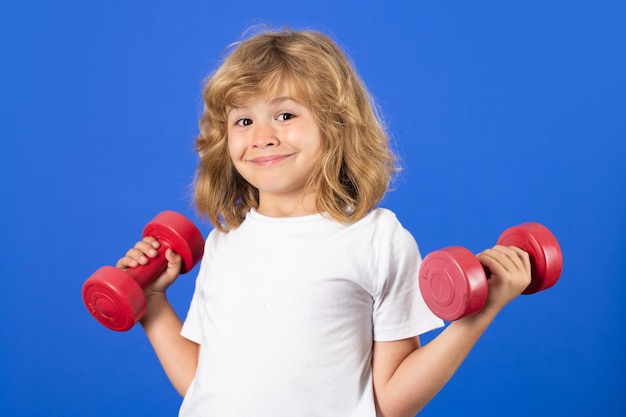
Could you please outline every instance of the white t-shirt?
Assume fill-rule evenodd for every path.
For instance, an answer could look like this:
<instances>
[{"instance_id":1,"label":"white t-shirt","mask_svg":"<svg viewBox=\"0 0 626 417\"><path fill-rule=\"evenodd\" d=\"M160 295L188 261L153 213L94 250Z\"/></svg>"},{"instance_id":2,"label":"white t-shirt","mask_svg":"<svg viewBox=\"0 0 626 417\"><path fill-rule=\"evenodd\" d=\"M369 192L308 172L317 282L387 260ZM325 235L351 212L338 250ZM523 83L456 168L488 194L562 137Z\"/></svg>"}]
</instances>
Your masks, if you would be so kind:
<instances>
[{"instance_id":1,"label":"white t-shirt","mask_svg":"<svg viewBox=\"0 0 626 417\"><path fill-rule=\"evenodd\" d=\"M181 407L180 416L245 417L316 416L375 417L371 369L371 352L373 341L391 341L412 337L444 324L426 308L418 288L418 269L421 259L414 238L400 224L392 212L377 208L359 222L345 226L321 214L291 218L271 218L251 210L239 228L224 233L214 230L209 235L189 311L182 330L183 336L201 345L197 372Z\"/></svg>"}]
</instances>

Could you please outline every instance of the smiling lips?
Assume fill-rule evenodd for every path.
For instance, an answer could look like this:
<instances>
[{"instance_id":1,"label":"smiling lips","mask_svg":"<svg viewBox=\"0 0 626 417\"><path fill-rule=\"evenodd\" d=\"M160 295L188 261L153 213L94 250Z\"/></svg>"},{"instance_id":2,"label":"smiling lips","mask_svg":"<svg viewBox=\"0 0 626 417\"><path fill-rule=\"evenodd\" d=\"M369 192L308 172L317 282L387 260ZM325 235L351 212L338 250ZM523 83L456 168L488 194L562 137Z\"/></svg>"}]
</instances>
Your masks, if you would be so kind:
<instances>
[{"instance_id":1,"label":"smiling lips","mask_svg":"<svg viewBox=\"0 0 626 417\"><path fill-rule=\"evenodd\" d=\"M279 155L270 155L253 158L248 160L248 162L252 163L258 166L269 166L277 164L291 157L294 154L281 154Z\"/></svg>"}]
</instances>

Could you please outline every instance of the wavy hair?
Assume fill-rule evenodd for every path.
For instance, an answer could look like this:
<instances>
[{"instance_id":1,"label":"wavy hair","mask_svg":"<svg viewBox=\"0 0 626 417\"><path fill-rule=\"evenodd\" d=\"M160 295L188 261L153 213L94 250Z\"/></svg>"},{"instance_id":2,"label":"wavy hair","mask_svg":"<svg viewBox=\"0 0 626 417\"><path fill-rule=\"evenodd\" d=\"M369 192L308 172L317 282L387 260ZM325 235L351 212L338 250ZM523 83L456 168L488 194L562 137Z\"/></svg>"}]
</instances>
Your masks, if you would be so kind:
<instances>
[{"instance_id":1,"label":"wavy hair","mask_svg":"<svg viewBox=\"0 0 626 417\"><path fill-rule=\"evenodd\" d=\"M375 103L350 61L334 41L324 34L314 31L281 30L261 32L234 44L222 64L206 81L203 92L204 110L199 123L200 131L195 144L200 158L195 180L195 202L199 213L206 216L217 229L224 231L238 227L250 209L258 207L259 199L258 191L238 174L229 156L227 141L227 114L230 107L243 104L250 99L274 93L286 85L291 95L309 109L321 131L323 147L322 157L307 186L316 190L316 208L344 224L359 220L377 205L384 196L396 170L396 157L389 147L389 140Z\"/></svg>"}]
</instances>

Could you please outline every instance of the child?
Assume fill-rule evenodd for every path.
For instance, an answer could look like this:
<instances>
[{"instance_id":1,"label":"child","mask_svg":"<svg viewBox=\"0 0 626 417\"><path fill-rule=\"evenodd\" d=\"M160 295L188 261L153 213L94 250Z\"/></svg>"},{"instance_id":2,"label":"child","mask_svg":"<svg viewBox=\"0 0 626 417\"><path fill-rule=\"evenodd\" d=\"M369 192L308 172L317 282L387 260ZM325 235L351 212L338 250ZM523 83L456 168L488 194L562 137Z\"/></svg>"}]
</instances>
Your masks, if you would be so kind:
<instances>
[{"instance_id":1,"label":"child","mask_svg":"<svg viewBox=\"0 0 626 417\"><path fill-rule=\"evenodd\" d=\"M314 31L286 31L259 33L238 44L204 86L205 107L196 146L200 159L196 182L196 206L216 227L209 235L187 318L183 324L167 301L165 290L179 276L180 257L168 249L168 269L145 291L149 307L141 323L172 385L184 396L180 416L414 416L447 382L501 308L525 289L531 280L528 254L516 248L497 246L480 254L479 259L491 272L489 298L483 311L452 323L427 345L421 348L418 335L444 324L426 308L418 290L417 275L420 257L415 241L389 210L377 208L396 169L386 135L369 95L349 61L330 38ZM117 262L118 268L133 268L156 255L157 240L146 237Z\"/></svg>"}]
</instances>

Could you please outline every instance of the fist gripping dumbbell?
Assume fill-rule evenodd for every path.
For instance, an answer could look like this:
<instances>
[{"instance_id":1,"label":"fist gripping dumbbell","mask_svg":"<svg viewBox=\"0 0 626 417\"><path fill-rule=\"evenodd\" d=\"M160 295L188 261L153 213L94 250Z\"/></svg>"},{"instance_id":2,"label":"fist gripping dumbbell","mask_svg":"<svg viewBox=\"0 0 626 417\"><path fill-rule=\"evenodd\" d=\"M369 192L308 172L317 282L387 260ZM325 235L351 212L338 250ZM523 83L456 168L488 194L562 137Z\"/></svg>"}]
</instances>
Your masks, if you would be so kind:
<instances>
[{"instance_id":1,"label":"fist gripping dumbbell","mask_svg":"<svg viewBox=\"0 0 626 417\"><path fill-rule=\"evenodd\" d=\"M109 329L117 331L125 331L130 329L145 313L147 306L143 290L164 271L168 263L164 253L170 248L182 257L181 273L189 272L202 257L204 249L204 240L202 235L192 222L182 215L172 211L164 211L157 215L143 230L143 237L151 236L157 239L160 243L157 256L149 259L148 264L122 270L111 266L102 267L83 283L82 292L83 300L87 308L94 318Z\"/></svg>"},{"instance_id":2,"label":"fist gripping dumbbell","mask_svg":"<svg viewBox=\"0 0 626 417\"><path fill-rule=\"evenodd\" d=\"M453 246L432 252L425 257L420 267L419 276L420 291L426 303L433 313L444 320L453 321L472 314L482 309L487 299L487 281L489 274L471 251L459 246ZM531 282L522 294L532 294L552 287L557 281L562 271L562 253L557 239L546 227L538 223L529 222L509 228L502 233L497 241L498 245L519 247L530 255L531 269Z\"/></svg>"}]
</instances>

